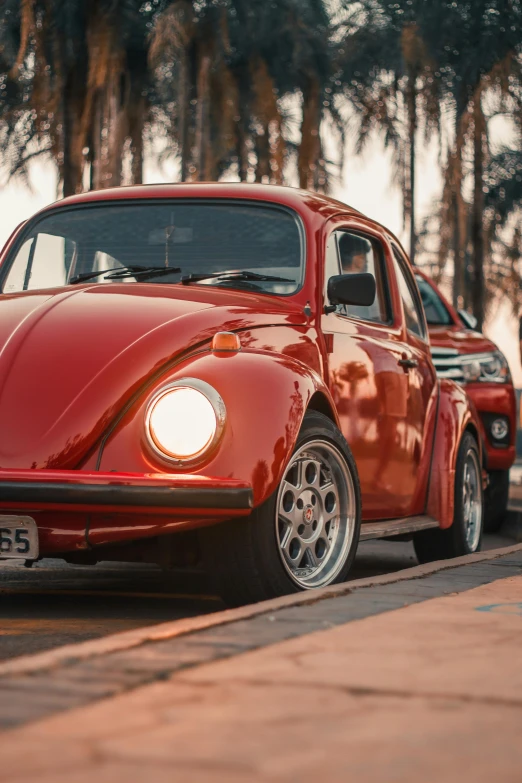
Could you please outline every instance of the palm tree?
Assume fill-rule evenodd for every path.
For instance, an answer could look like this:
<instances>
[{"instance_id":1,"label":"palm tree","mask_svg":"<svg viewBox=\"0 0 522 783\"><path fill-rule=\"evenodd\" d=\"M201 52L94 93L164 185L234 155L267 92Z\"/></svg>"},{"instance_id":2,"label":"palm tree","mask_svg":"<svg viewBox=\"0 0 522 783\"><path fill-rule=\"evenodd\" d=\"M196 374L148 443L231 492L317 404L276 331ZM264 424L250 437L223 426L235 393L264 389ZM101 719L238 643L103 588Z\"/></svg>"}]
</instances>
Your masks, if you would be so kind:
<instances>
[{"instance_id":1,"label":"palm tree","mask_svg":"<svg viewBox=\"0 0 522 783\"><path fill-rule=\"evenodd\" d=\"M157 14L150 40L149 62L161 85L167 83L170 87L176 82L178 90L173 94L176 100L177 122L175 127L180 159L180 178L183 183L187 179L190 156L189 143L190 101L189 97L191 88L190 77L189 51L195 36L196 21L191 0L180 0L176 3L172 3ZM168 91L163 90L160 97L167 103L170 96Z\"/></svg>"},{"instance_id":2,"label":"palm tree","mask_svg":"<svg viewBox=\"0 0 522 783\"><path fill-rule=\"evenodd\" d=\"M488 275L486 281L489 285L488 298L492 302L499 292L510 300L517 315L520 314L522 270L520 264L522 252L522 144L517 147L503 147L490 157L484 171L484 190L486 257L488 261ZM497 252L493 254L493 247Z\"/></svg>"},{"instance_id":3,"label":"palm tree","mask_svg":"<svg viewBox=\"0 0 522 783\"><path fill-rule=\"evenodd\" d=\"M417 238L415 210L416 164L416 141L419 129L423 128L426 141L440 128L440 99L437 81L434 77L435 63L430 51L429 10L424 2L405 0L392 4L371 0L367 0L362 4L364 11L355 18L351 17L339 63L339 72L345 95L355 109L356 152L360 154L373 131L384 133L384 145L392 149L395 164L394 180L403 193L403 219L410 231L410 258L415 263Z\"/></svg>"},{"instance_id":4,"label":"palm tree","mask_svg":"<svg viewBox=\"0 0 522 783\"><path fill-rule=\"evenodd\" d=\"M85 20L86 26L85 45L87 69L86 85L79 118L79 126L74 145L74 156L77 161L85 150L91 166L91 185L96 188L121 184L124 150L128 139L131 155L131 181L142 182L144 124L147 118L149 85L148 81L146 27L139 0L90 0Z\"/></svg>"},{"instance_id":5,"label":"palm tree","mask_svg":"<svg viewBox=\"0 0 522 783\"><path fill-rule=\"evenodd\" d=\"M54 150L53 137L47 131L45 102L49 102L52 109L56 103L49 101L49 91L50 81L46 73L39 67L45 57L41 41L35 41L33 46L34 60L33 75L38 69L39 75L35 82L29 70L25 67L20 52L21 48L28 45L30 27L34 18L32 3L26 2L22 4L17 0L6 0L0 22L0 149L4 156L3 167L8 177L18 177L27 180L28 164L36 158L52 154Z\"/></svg>"},{"instance_id":6,"label":"palm tree","mask_svg":"<svg viewBox=\"0 0 522 783\"><path fill-rule=\"evenodd\" d=\"M484 157L487 153L487 122L484 112L485 97L495 89L514 98L515 85L520 83L520 71L517 54L522 42L522 9L518 0L476 0L472 3L455 3L445 0L441 5L440 24L433 39L434 54L439 66L439 78L453 116L453 137L446 174L451 186L453 208L449 214L454 230L453 244L455 267L453 299L455 304L470 303L481 327L484 318L485 298L483 267L485 259L483 224L483 184ZM473 167L473 204L471 221L467 221L467 209L463 201L462 186L466 173L463 161L463 153L468 143L472 147ZM473 250L471 285L467 286L465 258L468 243ZM468 301L466 296L467 287L471 293Z\"/></svg>"},{"instance_id":7,"label":"palm tree","mask_svg":"<svg viewBox=\"0 0 522 783\"><path fill-rule=\"evenodd\" d=\"M181 165L181 178L215 179L234 166L241 180L283 182L285 162L295 153L299 184L304 187L326 188L320 127L327 114L337 122L335 109L328 99L329 84L332 79L332 59L331 24L324 0L283 0L277 5L260 0L209 0L195 4L187 0L157 2L150 49L150 60L158 85L158 111L173 140ZM290 138L294 118L285 111L285 101L301 99L300 140L296 146Z\"/></svg>"},{"instance_id":8,"label":"palm tree","mask_svg":"<svg viewBox=\"0 0 522 783\"><path fill-rule=\"evenodd\" d=\"M100 187L121 182L121 161L127 138L132 156L131 169L133 181L141 181L143 149L143 126L147 113L146 16L138 0L93 0L88 5L80 0L5 0L9 5L1 18L0 38L7 68L6 77L23 86L21 98L15 112L19 119L33 119L34 128L29 140L37 152L50 152L59 169L65 195L81 190L86 163L91 163L91 184Z\"/></svg>"}]
</instances>

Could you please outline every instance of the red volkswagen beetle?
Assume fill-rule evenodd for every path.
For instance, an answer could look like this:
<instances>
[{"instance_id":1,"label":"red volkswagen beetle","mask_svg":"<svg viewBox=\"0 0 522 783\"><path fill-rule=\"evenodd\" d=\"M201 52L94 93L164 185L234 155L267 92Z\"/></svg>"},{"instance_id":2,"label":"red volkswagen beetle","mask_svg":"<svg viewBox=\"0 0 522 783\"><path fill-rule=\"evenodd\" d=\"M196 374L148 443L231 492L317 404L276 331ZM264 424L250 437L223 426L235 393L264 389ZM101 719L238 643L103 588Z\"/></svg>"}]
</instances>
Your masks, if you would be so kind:
<instances>
[{"instance_id":1,"label":"red volkswagen beetle","mask_svg":"<svg viewBox=\"0 0 522 783\"><path fill-rule=\"evenodd\" d=\"M485 529L491 531L499 529L506 515L509 496L509 471L515 460L516 416L516 396L507 360L495 344L475 329L476 321L467 311L456 311L431 280L424 273L417 269L415 273L423 302L429 330L433 361L439 377L453 379L462 384L478 411L484 454L484 463L488 472L488 484L485 495Z\"/></svg>"},{"instance_id":2,"label":"red volkswagen beetle","mask_svg":"<svg viewBox=\"0 0 522 783\"><path fill-rule=\"evenodd\" d=\"M422 561L476 552L482 539L483 513L480 424L462 388L450 380L436 380L419 291L402 247L389 232L338 201L294 189L256 185L186 184L115 189L72 197L40 212L16 231L2 253L0 271L0 544L2 556L24 559L61 555L71 562L143 559L165 565L202 561L230 605L345 581L360 539L410 535Z\"/></svg>"}]
</instances>

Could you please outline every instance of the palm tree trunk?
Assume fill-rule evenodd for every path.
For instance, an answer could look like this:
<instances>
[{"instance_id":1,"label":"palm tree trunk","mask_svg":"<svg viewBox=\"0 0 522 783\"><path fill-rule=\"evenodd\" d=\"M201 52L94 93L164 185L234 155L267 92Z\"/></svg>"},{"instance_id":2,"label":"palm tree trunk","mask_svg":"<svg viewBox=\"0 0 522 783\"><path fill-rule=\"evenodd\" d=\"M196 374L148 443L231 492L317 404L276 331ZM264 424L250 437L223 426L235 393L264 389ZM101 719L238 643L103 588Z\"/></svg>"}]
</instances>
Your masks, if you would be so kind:
<instances>
[{"instance_id":1,"label":"palm tree trunk","mask_svg":"<svg viewBox=\"0 0 522 783\"><path fill-rule=\"evenodd\" d=\"M238 170L239 178L241 182L247 181L249 172L249 151L250 129L250 120L252 101L252 96L248 68L243 66L238 69L236 77L237 85L237 98L239 119L236 126Z\"/></svg>"},{"instance_id":2,"label":"palm tree trunk","mask_svg":"<svg viewBox=\"0 0 522 783\"><path fill-rule=\"evenodd\" d=\"M473 278L471 292L471 301L474 314L478 322L477 327L480 331L483 327L485 306L484 275L484 235L483 222L484 200L483 184L484 168L484 117L481 102L481 91L475 96L473 113L474 119L474 132L473 136L474 148L474 187L471 235L473 250Z\"/></svg>"},{"instance_id":3,"label":"palm tree trunk","mask_svg":"<svg viewBox=\"0 0 522 783\"><path fill-rule=\"evenodd\" d=\"M457 124L455 150L453 156L453 200L454 242L454 274L453 297L453 305L457 310L462 304L462 298L465 292L465 248L466 238L465 207L462 194L462 155L464 143L464 137L461 127L461 117L457 117Z\"/></svg>"},{"instance_id":4,"label":"palm tree trunk","mask_svg":"<svg viewBox=\"0 0 522 783\"><path fill-rule=\"evenodd\" d=\"M103 110L101 97L99 94L94 101L94 114L92 124L92 175L91 180L93 189L97 190L102 187L103 177L103 157L102 148L103 114Z\"/></svg>"},{"instance_id":5,"label":"palm tree trunk","mask_svg":"<svg viewBox=\"0 0 522 783\"><path fill-rule=\"evenodd\" d=\"M467 205L462 194L463 174L463 154L466 138L466 112L468 104L467 95L463 87L456 99L455 130L455 145L453 159L453 210L454 232L454 276L453 303L456 309L467 305L468 292L466 284L466 249L468 242L468 234L469 230Z\"/></svg>"},{"instance_id":6,"label":"palm tree trunk","mask_svg":"<svg viewBox=\"0 0 522 783\"><path fill-rule=\"evenodd\" d=\"M118 73L114 74L108 89L107 104L107 129L109 135L105 162L106 174L104 180L104 187L121 186L123 173L122 168L123 151L125 140L128 131L125 101L120 93L119 85L120 79Z\"/></svg>"},{"instance_id":7,"label":"palm tree trunk","mask_svg":"<svg viewBox=\"0 0 522 783\"><path fill-rule=\"evenodd\" d=\"M409 150L409 192L408 196L409 206L410 242L410 262L415 265L416 244L417 242L415 219L415 166L416 158L415 144L417 125L417 107L416 74L414 70L409 73L407 98L408 114Z\"/></svg>"},{"instance_id":8,"label":"palm tree trunk","mask_svg":"<svg viewBox=\"0 0 522 783\"><path fill-rule=\"evenodd\" d=\"M183 183L187 180L190 155L188 126L189 118L189 93L188 89L189 73L187 58L187 54L184 49L180 55L180 81L178 95L178 138L180 157L180 178Z\"/></svg>"},{"instance_id":9,"label":"palm tree trunk","mask_svg":"<svg viewBox=\"0 0 522 783\"><path fill-rule=\"evenodd\" d=\"M460 305L461 285L460 286L461 270L461 262L459 249L460 247L460 237L459 222L457 216L458 210L457 195L455 189L454 190L452 200L452 208L454 224L453 227L454 264L454 271L452 295L452 303L455 309L459 309Z\"/></svg>"},{"instance_id":10,"label":"palm tree trunk","mask_svg":"<svg viewBox=\"0 0 522 783\"><path fill-rule=\"evenodd\" d=\"M19 4L20 24L20 38L19 47L15 63L9 73L11 79L16 80L18 76L29 46L30 38L35 26L35 10L36 4L35 0L22 0Z\"/></svg>"},{"instance_id":11,"label":"palm tree trunk","mask_svg":"<svg viewBox=\"0 0 522 783\"><path fill-rule=\"evenodd\" d=\"M136 110L131 110L130 125L129 130L131 141L130 149L132 158L131 168L132 182L134 185L143 183L143 162L144 156L143 133L143 121L145 113L144 101L140 101Z\"/></svg>"},{"instance_id":12,"label":"palm tree trunk","mask_svg":"<svg viewBox=\"0 0 522 783\"><path fill-rule=\"evenodd\" d=\"M249 154L248 143L249 137L247 127L247 118L242 114L241 118L238 124L237 133L238 139L237 143L238 169L239 178L241 182L246 182L248 179L249 167Z\"/></svg>"},{"instance_id":13,"label":"palm tree trunk","mask_svg":"<svg viewBox=\"0 0 522 783\"><path fill-rule=\"evenodd\" d=\"M260 183L265 182L269 182L270 178L270 149L269 128L268 123L264 123L263 132L257 134L256 139L257 167L256 165L256 182Z\"/></svg>"},{"instance_id":14,"label":"palm tree trunk","mask_svg":"<svg viewBox=\"0 0 522 783\"><path fill-rule=\"evenodd\" d=\"M305 189L310 186L311 178L311 171L320 149L319 139L320 117L320 91L318 81L312 78L303 92L303 112L301 128L301 140L298 153L298 165L299 187Z\"/></svg>"},{"instance_id":15,"label":"palm tree trunk","mask_svg":"<svg viewBox=\"0 0 522 783\"><path fill-rule=\"evenodd\" d=\"M64 86L62 104L63 108L62 115L62 149L63 159L62 166L63 196L66 197L74 194L81 190L82 174L82 167L77 165L77 162L73 142L75 125L74 108L76 102L73 95L73 87L70 73Z\"/></svg>"},{"instance_id":16,"label":"palm tree trunk","mask_svg":"<svg viewBox=\"0 0 522 783\"><path fill-rule=\"evenodd\" d=\"M206 170L206 165L205 154L208 149L206 138L209 131L208 125L209 89L209 78L211 59L208 54L204 54L201 58L199 65L197 80L197 103L195 144L196 152L197 179L201 181L204 177Z\"/></svg>"}]
</instances>

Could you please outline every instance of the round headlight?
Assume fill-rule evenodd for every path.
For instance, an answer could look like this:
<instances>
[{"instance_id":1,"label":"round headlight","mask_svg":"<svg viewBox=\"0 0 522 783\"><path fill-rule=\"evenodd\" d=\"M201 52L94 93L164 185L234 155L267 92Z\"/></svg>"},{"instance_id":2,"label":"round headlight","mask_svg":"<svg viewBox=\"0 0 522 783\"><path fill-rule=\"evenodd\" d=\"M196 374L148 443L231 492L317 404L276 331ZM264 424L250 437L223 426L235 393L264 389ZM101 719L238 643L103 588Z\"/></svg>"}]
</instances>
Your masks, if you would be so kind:
<instances>
[{"instance_id":1,"label":"round headlight","mask_svg":"<svg viewBox=\"0 0 522 783\"><path fill-rule=\"evenodd\" d=\"M149 403L146 422L147 434L153 448L163 456L176 461L189 462L197 459L216 443L224 425L225 411L223 402L215 390L207 384L196 379L184 379L173 383L156 394Z\"/></svg>"},{"instance_id":2,"label":"round headlight","mask_svg":"<svg viewBox=\"0 0 522 783\"><path fill-rule=\"evenodd\" d=\"M503 366L502 362L500 358L497 354L493 354L489 357L482 363L482 374L485 380L496 380L501 376L502 372Z\"/></svg>"},{"instance_id":3,"label":"round headlight","mask_svg":"<svg viewBox=\"0 0 522 783\"><path fill-rule=\"evenodd\" d=\"M492 437L496 440L504 440L508 436L509 430L509 426L508 421L503 416L492 421L490 428Z\"/></svg>"}]
</instances>

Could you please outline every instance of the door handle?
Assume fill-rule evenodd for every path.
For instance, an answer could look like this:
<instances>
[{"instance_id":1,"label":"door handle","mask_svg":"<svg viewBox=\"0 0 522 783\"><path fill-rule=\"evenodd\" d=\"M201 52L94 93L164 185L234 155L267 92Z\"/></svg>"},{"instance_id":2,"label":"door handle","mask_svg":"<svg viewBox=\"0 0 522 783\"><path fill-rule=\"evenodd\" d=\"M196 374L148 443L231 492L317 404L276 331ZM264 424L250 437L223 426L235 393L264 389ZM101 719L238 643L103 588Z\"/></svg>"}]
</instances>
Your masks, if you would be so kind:
<instances>
[{"instance_id":1,"label":"door handle","mask_svg":"<svg viewBox=\"0 0 522 783\"><path fill-rule=\"evenodd\" d=\"M403 355L401 359L397 362L406 371L410 369L418 367L418 360L410 358L405 355Z\"/></svg>"}]
</instances>

